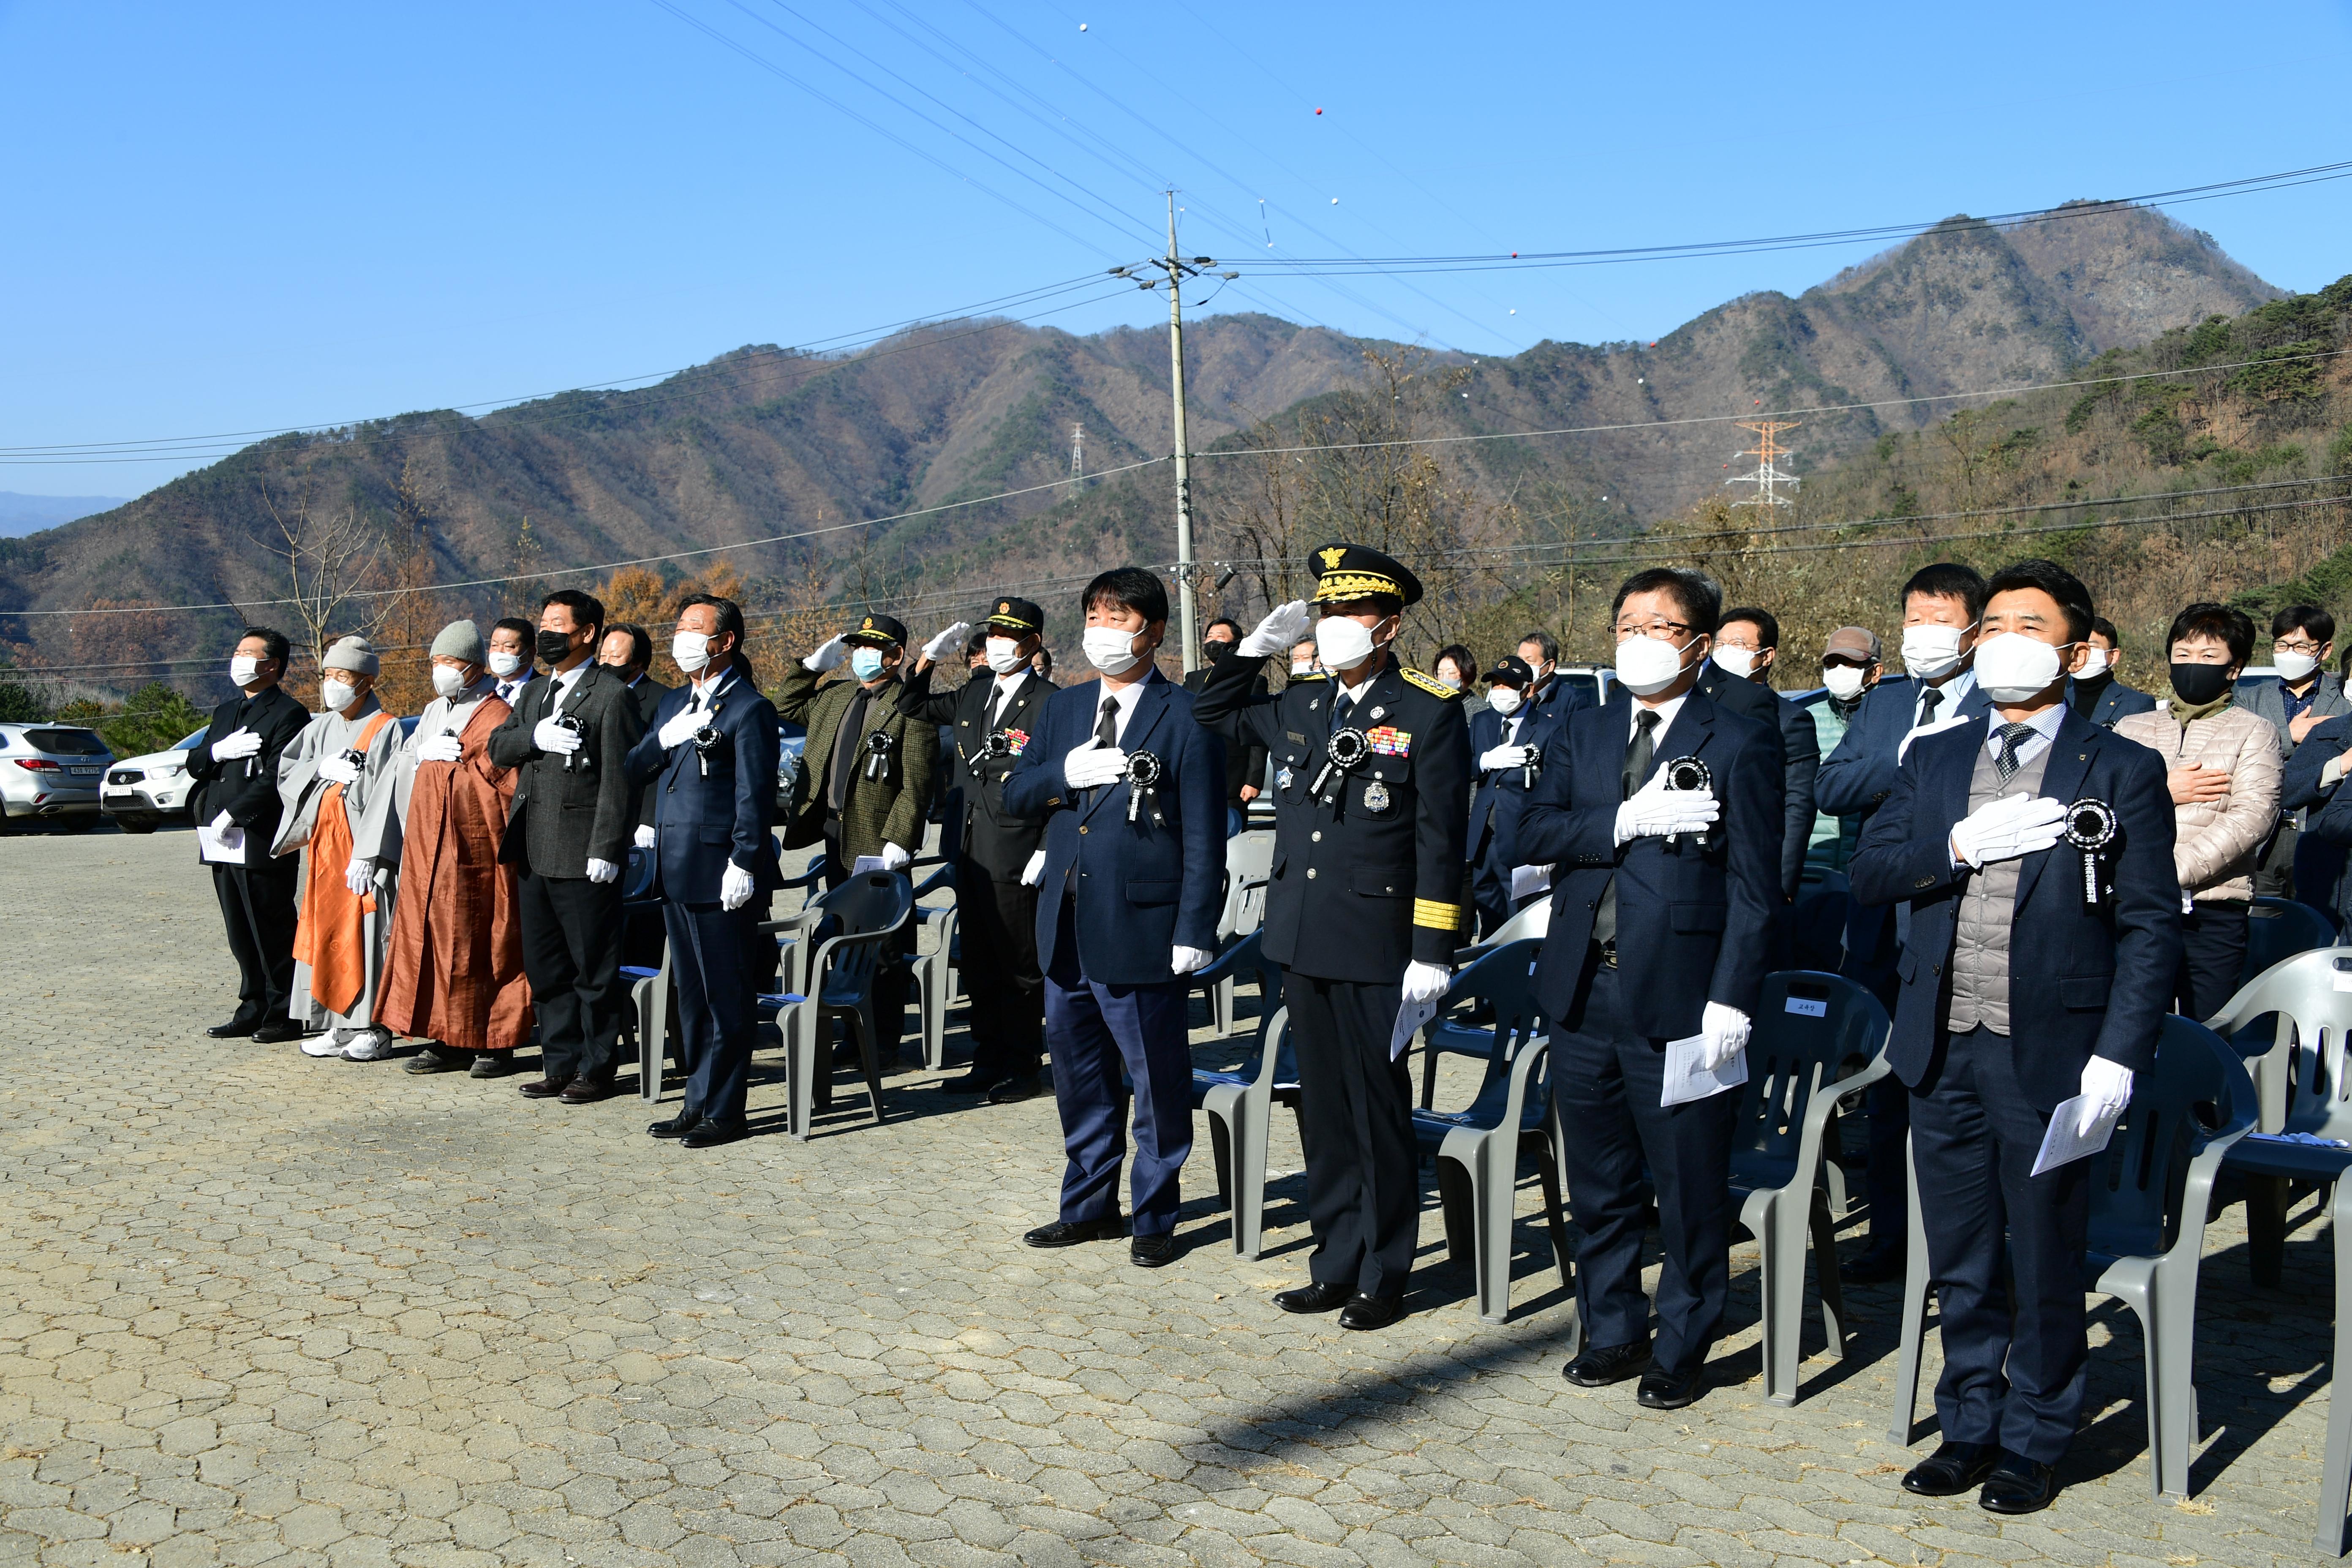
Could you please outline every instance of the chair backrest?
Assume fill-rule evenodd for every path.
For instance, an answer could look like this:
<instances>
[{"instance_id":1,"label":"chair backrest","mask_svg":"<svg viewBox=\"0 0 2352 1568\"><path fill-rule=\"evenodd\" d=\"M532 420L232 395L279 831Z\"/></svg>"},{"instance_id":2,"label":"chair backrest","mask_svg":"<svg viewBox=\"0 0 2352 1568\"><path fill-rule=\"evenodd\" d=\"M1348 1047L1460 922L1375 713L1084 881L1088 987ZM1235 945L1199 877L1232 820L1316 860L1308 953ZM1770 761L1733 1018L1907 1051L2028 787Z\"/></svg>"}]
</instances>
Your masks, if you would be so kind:
<instances>
[{"instance_id":1,"label":"chair backrest","mask_svg":"<svg viewBox=\"0 0 2352 1568\"><path fill-rule=\"evenodd\" d=\"M2332 925L2319 911L2297 901L2270 897L2257 897L2250 907L2247 945L2240 985L2249 984L2283 961L2296 954L2334 945L2336 939Z\"/></svg>"},{"instance_id":2,"label":"chair backrest","mask_svg":"<svg viewBox=\"0 0 2352 1568\"><path fill-rule=\"evenodd\" d=\"M2092 1252L2109 1257L2154 1256L2168 1250L2179 1232L2182 1189L2189 1163L2212 1137L2254 1118L2254 1089L2242 1061L2219 1036L2202 1025L2176 1014L2162 1020L2154 1067L2135 1078L2130 1102L2106 1149L2087 1158L2090 1164L2089 1245Z\"/></svg>"},{"instance_id":3,"label":"chair backrest","mask_svg":"<svg viewBox=\"0 0 2352 1568\"><path fill-rule=\"evenodd\" d=\"M1275 1008L1265 1021L1259 1038L1257 1064L1253 1073L1257 1086L1268 1089L1295 1087L1298 1081L1294 1044L1291 1036L1286 1006Z\"/></svg>"},{"instance_id":4,"label":"chair backrest","mask_svg":"<svg viewBox=\"0 0 2352 1568\"><path fill-rule=\"evenodd\" d=\"M1490 936L1478 943L1457 950L1456 963L1474 963L1504 945L1528 939L1540 940L1548 934L1551 899L1547 895L1514 914Z\"/></svg>"},{"instance_id":5,"label":"chair backrest","mask_svg":"<svg viewBox=\"0 0 2352 1568\"><path fill-rule=\"evenodd\" d=\"M2298 952L2275 963L2244 985L2207 1026L2230 1041L2239 1055L2252 1057L2262 1129L2266 1131L2309 1131L2330 1137L2352 1136L2339 1128L2352 1126L2352 1087L2346 1083L2345 1039L2352 1028L2352 947L2333 947ZM2275 1016L2279 1023L2266 1037L2257 1026L2263 1018Z\"/></svg>"},{"instance_id":6,"label":"chair backrest","mask_svg":"<svg viewBox=\"0 0 2352 1568\"><path fill-rule=\"evenodd\" d=\"M634 846L629 849L622 880L624 902L637 902L648 900L659 871L656 852Z\"/></svg>"},{"instance_id":7,"label":"chair backrest","mask_svg":"<svg viewBox=\"0 0 2352 1568\"><path fill-rule=\"evenodd\" d=\"M1844 952L1845 932L1851 911L1851 895L1845 887L1807 883L1802 887L1789 917L1792 955L1796 967L1832 973L1842 963ZM1835 874L1840 884L1845 881L1842 874Z\"/></svg>"},{"instance_id":8,"label":"chair backrest","mask_svg":"<svg viewBox=\"0 0 2352 1568\"><path fill-rule=\"evenodd\" d=\"M1869 1062L1885 1047L1892 1025L1883 1006L1866 988L1831 973L1790 970L1767 974L1746 1053L1748 1072L1733 1141L1731 1170L1744 1184L1759 1187L1783 1184L1797 1164L1806 1114L1815 1094L1855 1066Z\"/></svg>"},{"instance_id":9,"label":"chair backrest","mask_svg":"<svg viewBox=\"0 0 2352 1568\"><path fill-rule=\"evenodd\" d=\"M1493 1010L1492 1041L1481 1091L1506 1074L1521 1044L1549 1033L1549 1021L1543 1017L1536 999L1533 973L1543 943L1538 939L1525 939L1495 948L1457 974L1439 1007L1439 1016L1480 999L1487 1000Z\"/></svg>"},{"instance_id":10,"label":"chair backrest","mask_svg":"<svg viewBox=\"0 0 2352 1568\"><path fill-rule=\"evenodd\" d=\"M1229 881L1251 879L1262 882L1271 878L1276 834L1271 830L1246 830L1227 839L1225 848L1225 867Z\"/></svg>"}]
</instances>

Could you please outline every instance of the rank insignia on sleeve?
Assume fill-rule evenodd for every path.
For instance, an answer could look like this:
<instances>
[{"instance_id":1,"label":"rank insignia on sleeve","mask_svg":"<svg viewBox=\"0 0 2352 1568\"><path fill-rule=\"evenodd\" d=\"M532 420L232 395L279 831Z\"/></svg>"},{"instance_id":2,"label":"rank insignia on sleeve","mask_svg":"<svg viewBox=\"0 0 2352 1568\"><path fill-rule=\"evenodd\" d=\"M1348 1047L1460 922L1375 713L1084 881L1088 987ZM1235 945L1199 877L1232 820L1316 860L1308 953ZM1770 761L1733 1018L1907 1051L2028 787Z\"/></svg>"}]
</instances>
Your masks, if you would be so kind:
<instances>
[{"instance_id":1,"label":"rank insignia on sleeve","mask_svg":"<svg viewBox=\"0 0 2352 1568\"><path fill-rule=\"evenodd\" d=\"M1031 737L1024 731L1017 729L1007 729L1003 732L1009 743L1010 749L1009 754L1015 756L1021 755Z\"/></svg>"},{"instance_id":2,"label":"rank insignia on sleeve","mask_svg":"<svg viewBox=\"0 0 2352 1568\"><path fill-rule=\"evenodd\" d=\"M1402 731L1392 726L1382 726L1366 731L1366 738L1375 754L1393 756L1402 758L1409 757L1412 737L1411 732Z\"/></svg>"}]
</instances>

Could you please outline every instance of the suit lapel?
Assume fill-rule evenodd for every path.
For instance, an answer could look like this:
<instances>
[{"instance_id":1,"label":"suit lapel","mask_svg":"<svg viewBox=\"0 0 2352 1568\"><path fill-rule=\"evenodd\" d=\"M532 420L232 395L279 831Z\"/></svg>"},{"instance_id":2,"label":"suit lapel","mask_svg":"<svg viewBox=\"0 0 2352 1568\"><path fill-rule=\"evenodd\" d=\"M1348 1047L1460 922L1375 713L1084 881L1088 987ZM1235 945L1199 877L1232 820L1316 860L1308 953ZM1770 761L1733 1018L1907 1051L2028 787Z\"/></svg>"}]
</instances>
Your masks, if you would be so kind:
<instances>
[{"instance_id":1,"label":"suit lapel","mask_svg":"<svg viewBox=\"0 0 2352 1568\"><path fill-rule=\"evenodd\" d=\"M1651 773L1668 761L1685 755L1701 755L1712 735L1716 706L1706 695L1694 687L1670 725L1658 736L1653 751Z\"/></svg>"},{"instance_id":2,"label":"suit lapel","mask_svg":"<svg viewBox=\"0 0 2352 1568\"><path fill-rule=\"evenodd\" d=\"M2040 795L2066 805L2080 798L2091 759L2095 756L2105 732L2068 710L2061 722L2046 758ZM2023 909L2042 870L2054 856L2076 854L2062 842L2058 845L2027 858L2021 868L2015 907Z\"/></svg>"}]
</instances>

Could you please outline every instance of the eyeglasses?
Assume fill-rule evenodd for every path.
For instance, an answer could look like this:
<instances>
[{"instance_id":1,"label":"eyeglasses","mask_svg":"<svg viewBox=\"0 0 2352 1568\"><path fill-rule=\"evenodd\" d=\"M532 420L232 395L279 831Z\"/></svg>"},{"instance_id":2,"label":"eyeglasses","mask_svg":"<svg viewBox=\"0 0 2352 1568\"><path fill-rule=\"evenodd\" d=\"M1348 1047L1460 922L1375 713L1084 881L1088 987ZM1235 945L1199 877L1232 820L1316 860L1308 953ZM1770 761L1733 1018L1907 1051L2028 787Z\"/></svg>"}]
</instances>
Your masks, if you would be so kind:
<instances>
[{"instance_id":1,"label":"eyeglasses","mask_svg":"<svg viewBox=\"0 0 2352 1568\"><path fill-rule=\"evenodd\" d=\"M2320 653L2323 644L2305 639L2276 639L2273 645L2276 651L2305 654L2316 657Z\"/></svg>"},{"instance_id":2,"label":"eyeglasses","mask_svg":"<svg viewBox=\"0 0 2352 1568\"><path fill-rule=\"evenodd\" d=\"M1668 621L1662 618L1654 618L1645 623L1621 621L1615 626L1614 632L1619 640L1644 635L1660 638L1685 638L1692 629L1685 624Z\"/></svg>"}]
</instances>

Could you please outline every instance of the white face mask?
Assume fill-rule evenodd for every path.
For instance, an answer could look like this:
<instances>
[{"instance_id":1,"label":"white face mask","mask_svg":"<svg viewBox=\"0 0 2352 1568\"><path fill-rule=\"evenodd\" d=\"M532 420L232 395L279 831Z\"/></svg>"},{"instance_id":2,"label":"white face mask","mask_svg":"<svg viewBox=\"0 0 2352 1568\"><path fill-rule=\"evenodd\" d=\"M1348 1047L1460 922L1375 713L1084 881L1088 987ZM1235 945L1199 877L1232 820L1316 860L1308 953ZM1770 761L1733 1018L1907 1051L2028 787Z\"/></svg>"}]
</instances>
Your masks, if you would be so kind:
<instances>
[{"instance_id":1,"label":"white face mask","mask_svg":"<svg viewBox=\"0 0 2352 1568\"><path fill-rule=\"evenodd\" d=\"M1082 646L1090 663L1103 674L1115 677L1124 674L1138 664L1142 657L1132 647L1139 634L1106 626L1087 626L1082 634Z\"/></svg>"},{"instance_id":2,"label":"white face mask","mask_svg":"<svg viewBox=\"0 0 2352 1568\"><path fill-rule=\"evenodd\" d=\"M432 686L439 697L453 700L465 690L468 683L462 670L436 664L431 670Z\"/></svg>"},{"instance_id":3,"label":"white face mask","mask_svg":"<svg viewBox=\"0 0 2352 1568\"><path fill-rule=\"evenodd\" d=\"M1439 672L1436 678L1440 682L1451 689L1458 691L1465 689L1466 682L1458 675L1447 672Z\"/></svg>"},{"instance_id":4,"label":"white face mask","mask_svg":"<svg viewBox=\"0 0 2352 1568\"><path fill-rule=\"evenodd\" d=\"M990 637L985 643L987 667L996 675L1003 676L1011 674L1024 668L1027 662L1018 653L1018 643L1015 639Z\"/></svg>"},{"instance_id":5,"label":"white face mask","mask_svg":"<svg viewBox=\"0 0 2352 1568\"><path fill-rule=\"evenodd\" d=\"M1999 633L1982 641L1977 647L1976 676L1979 688L1995 703L2021 703L2040 693L2059 679L2063 667L2062 648L2018 633Z\"/></svg>"},{"instance_id":6,"label":"white face mask","mask_svg":"<svg viewBox=\"0 0 2352 1568\"><path fill-rule=\"evenodd\" d=\"M1489 707L1499 715L1507 716L1516 711L1521 704L1522 700L1521 693L1516 689L1502 685L1496 685L1489 689L1487 700Z\"/></svg>"},{"instance_id":7,"label":"white face mask","mask_svg":"<svg viewBox=\"0 0 2352 1568\"><path fill-rule=\"evenodd\" d=\"M1720 668L1736 678L1746 679L1752 676L1759 653L1756 650L1738 647L1718 647L1712 653L1713 661Z\"/></svg>"},{"instance_id":8,"label":"white face mask","mask_svg":"<svg viewBox=\"0 0 2352 1568\"><path fill-rule=\"evenodd\" d=\"M322 681L321 693L322 701L330 710L339 713L345 711L356 702L358 694L354 687L341 680L327 679Z\"/></svg>"},{"instance_id":9,"label":"white face mask","mask_svg":"<svg viewBox=\"0 0 2352 1568\"><path fill-rule=\"evenodd\" d=\"M2084 660L2081 668L2074 672L2076 679L2094 679L2106 673L2109 668L2109 657L2107 651L2094 645L2086 649Z\"/></svg>"},{"instance_id":10,"label":"white face mask","mask_svg":"<svg viewBox=\"0 0 2352 1568\"><path fill-rule=\"evenodd\" d=\"M1905 627L1901 647L1907 673L1916 678L1933 681L1951 672L1960 661L1960 640L1969 628L1929 625Z\"/></svg>"},{"instance_id":11,"label":"white face mask","mask_svg":"<svg viewBox=\"0 0 2352 1568\"><path fill-rule=\"evenodd\" d=\"M257 677L259 660L246 656L236 656L231 658L229 669L232 682L240 688L252 684Z\"/></svg>"},{"instance_id":12,"label":"white face mask","mask_svg":"<svg viewBox=\"0 0 2352 1568\"><path fill-rule=\"evenodd\" d=\"M1683 672L1682 655L1692 644L1677 645L1645 636L1634 636L1617 644L1614 668L1618 680L1638 697L1652 696L1672 685Z\"/></svg>"},{"instance_id":13,"label":"white face mask","mask_svg":"<svg viewBox=\"0 0 2352 1568\"><path fill-rule=\"evenodd\" d=\"M521 661L518 654L503 651L493 651L488 655L488 667L493 674L502 679L511 677L520 668Z\"/></svg>"},{"instance_id":14,"label":"white face mask","mask_svg":"<svg viewBox=\"0 0 2352 1568\"><path fill-rule=\"evenodd\" d=\"M1318 620L1315 633L1318 657L1325 668L1336 673L1354 668L1371 657L1376 648L1372 629L1351 618L1341 616L1328 616Z\"/></svg>"},{"instance_id":15,"label":"white face mask","mask_svg":"<svg viewBox=\"0 0 2352 1568\"><path fill-rule=\"evenodd\" d=\"M1866 673L1863 668L1848 666L1824 666L1822 672L1823 684L1832 697L1843 700L1851 700L1863 689Z\"/></svg>"},{"instance_id":16,"label":"white face mask","mask_svg":"<svg viewBox=\"0 0 2352 1568\"><path fill-rule=\"evenodd\" d=\"M2310 654L2281 652L2273 655L2273 667L2284 680L2290 683L2299 681L2309 676L2318 666L2318 659Z\"/></svg>"},{"instance_id":17,"label":"white face mask","mask_svg":"<svg viewBox=\"0 0 2352 1568\"><path fill-rule=\"evenodd\" d=\"M1311 659L1294 660L1290 668L1290 672L1293 677L1301 677L1311 675L1314 670L1314 665Z\"/></svg>"},{"instance_id":18,"label":"white face mask","mask_svg":"<svg viewBox=\"0 0 2352 1568\"><path fill-rule=\"evenodd\" d=\"M673 660L683 672L690 676L702 671L709 662L709 636L697 632L678 632L674 635L671 651Z\"/></svg>"}]
</instances>

